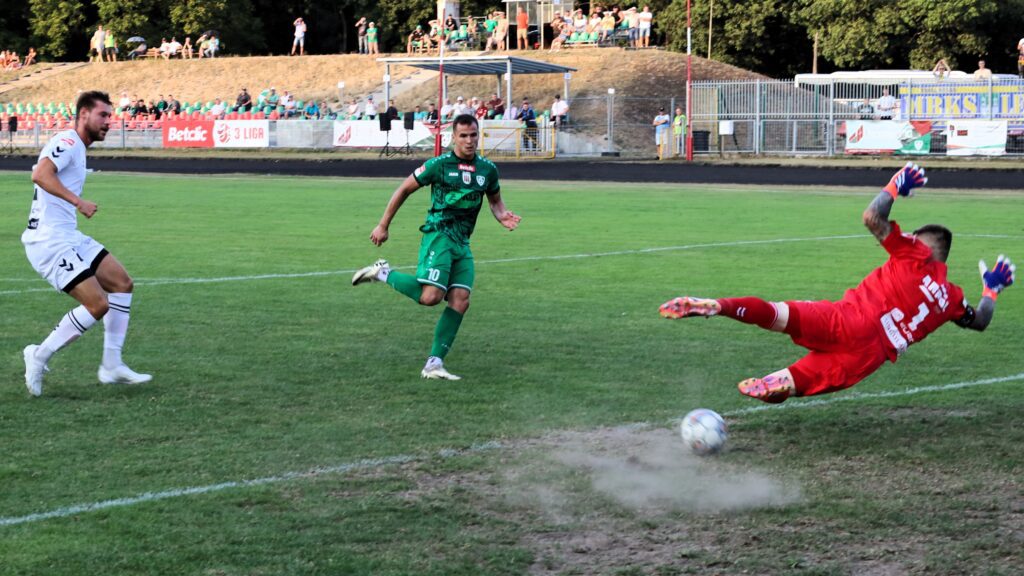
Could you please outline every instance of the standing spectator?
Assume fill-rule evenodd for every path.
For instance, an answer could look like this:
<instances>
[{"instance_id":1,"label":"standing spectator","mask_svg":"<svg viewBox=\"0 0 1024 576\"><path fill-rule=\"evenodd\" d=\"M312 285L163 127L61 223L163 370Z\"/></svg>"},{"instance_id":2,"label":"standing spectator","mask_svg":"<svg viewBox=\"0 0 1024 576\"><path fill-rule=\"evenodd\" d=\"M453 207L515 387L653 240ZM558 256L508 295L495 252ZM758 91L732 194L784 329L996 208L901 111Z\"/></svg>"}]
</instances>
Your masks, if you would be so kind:
<instances>
[{"instance_id":1,"label":"standing spectator","mask_svg":"<svg viewBox=\"0 0 1024 576\"><path fill-rule=\"evenodd\" d=\"M239 112L244 112L249 111L252 101L251 95L248 93L247 88L243 87L241 91L238 95L236 99L236 107Z\"/></svg>"},{"instance_id":2,"label":"standing spectator","mask_svg":"<svg viewBox=\"0 0 1024 576\"><path fill-rule=\"evenodd\" d=\"M187 36L185 41L181 48L181 55L183 59L191 59L193 56L194 48L190 36Z\"/></svg>"},{"instance_id":3,"label":"standing spectator","mask_svg":"<svg viewBox=\"0 0 1024 576\"><path fill-rule=\"evenodd\" d=\"M91 55L95 62L103 62L103 57L106 35L102 25L99 25L93 35L90 43L91 49Z\"/></svg>"},{"instance_id":4,"label":"standing spectator","mask_svg":"<svg viewBox=\"0 0 1024 576\"><path fill-rule=\"evenodd\" d=\"M675 144L674 155L683 155L685 152L685 141L687 125L687 119L681 107L677 106L675 109L675 115L672 122L673 128L673 133Z\"/></svg>"},{"instance_id":5,"label":"standing spectator","mask_svg":"<svg viewBox=\"0 0 1024 576\"><path fill-rule=\"evenodd\" d=\"M369 54L367 31L368 30L366 17L361 17L354 26L357 28L358 44L358 54Z\"/></svg>"},{"instance_id":6,"label":"standing spectator","mask_svg":"<svg viewBox=\"0 0 1024 576\"><path fill-rule=\"evenodd\" d=\"M304 55L304 39L307 27L302 17L298 17L293 23L295 28L294 33L294 37L291 55L295 55L296 49L298 47L300 56Z\"/></svg>"},{"instance_id":7,"label":"standing spectator","mask_svg":"<svg viewBox=\"0 0 1024 576\"><path fill-rule=\"evenodd\" d=\"M667 130L671 121L670 117L666 113L664 107L660 107L658 113L655 117L652 123L655 129L655 142L659 158L663 158L663 146L667 144Z\"/></svg>"},{"instance_id":8,"label":"standing spectator","mask_svg":"<svg viewBox=\"0 0 1024 576\"><path fill-rule=\"evenodd\" d=\"M316 120L320 119L320 110L315 100L310 100L303 112L303 116L305 119Z\"/></svg>"},{"instance_id":9,"label":"standing spectator","mask_svg":"<svg viewBox=\"0 0 1024 576\"><path fill-rule=\"evenodd\" d=\"M973 74L974 80L990 80L992 77L992 72L990 69L986 68L986 64L984 60L980 60L978 63L978 68Z\"/></svg>"},{"instance_id":10,"label":"standing spectator","mask_svg":"<svg viewBox=\"0 0 1024 576\"><path fill-rule=\"evenodd\" d=\"M367 31L367 42L369 54L379 54L378 39L378 29L376 26L375 22L370 22Z\"/></svg>"},{"instance_id":11,"label":"standing spectator","mask_svg":"<svg viewBox=\"0 0 1024 576\"><path fill-rule=\"evenodd\" d=\"M945 59L941 58L936 64L933 68L932 72L935 77L940 80L949 75L951 71L951 69Z\"/></svg>"},{"instance_id":12,"label":"standing spectator","mask_svg":"<svg viewBox=\"0 0 1024 576\"><path fill-rule=\"evenodd\" d=\"M628 40L630 47L634 48L638 47L639 23L639 17L637 13L636 7L631 7L626 12L624 20L628 33Z\"/></svg>"},{"instance_id":13,"label":"standing spectator","mask_svg":"<svg viewBox=\"0 0 1024 576\"><path fill-rule=\"evenodd\" d=\"M891 96L888 88L883 88L883 95L878 100L877 105L881 120L892 120L895 114L897 108L897 104L895 98Z\"/></svg>"},{"instance_id":14,"label":"standing spectator","mask_svg":"<svg viewBox=\"0 0 1024 576\"><path fill-rule=\"evenodd\" d=\"M554 101L551 107L551 115L556 128L561 128L566 123L569 106L565 100L561 99L559 95L554 95Z\"/></svg>"},{"instance_id":15,"label":"standing spectator","mask_svg":"<svg viewBox=\"0 0 1024 576\"><path fill-rule=\"evenodd\" d=\"M639 13L638 18L639 47L649 48L650 36L652 27L653 15L650 11L648 5L643 5L643 11Z\"/></svg>"},{"instance_id":16,"label":"standing spectator","mask_svg":"<svg viewBox=\"0 0 1024 576\"><path fill-rule=\"evenodd\" d=\"M529 38L527 35L529 31L529 14L520 6L516 6L515 17L515 48L521 50L525 50L529 48Z\"/></svg>"},{"instance_id":17,"label":"standing spectator","mask_svg":"<svg viewBox=\"0 0 1024 576\"><path fill-rule=\"evenodd\" d=\"M500 51L505 51L509 24L507 16L504 12L498 11L497 13L498 17L497 24L495 31L496 45L496 49Z\"/></svg>"},{"instance_id":18,"label":"standing spectator","mask_svg":"<svg viewBox=\"0 0 1024 576\"><path fill-rule=\"evenodd\" d=\"M524 121L524 126L522 136L522 145L525 150L533 150L537 148L537 128L536 115L534 111L531 107L529 101L524 99L521 108L515 118Z\"/></svg>"},{"instance_id":19,"label":"standing spectator","mask_svg":"<svg viewBox=\"0 0 1024 576\"><path fill-rule=\"evenodd\" d=\"M490 12L487 16L483 24L486 38L484 50L487 51L497 47L498 41L495 33L498 22L497 12Z\"/></svg>"},{"instance_id":20,"label":"standing spectator","mask_svg":"<svg viewBox=\"0 0 1024 576\"><path fill-rule=\"evenodd\" d=\"M372 95L367 97L367 102L365 106L364 113L364 119L375 120L378 114L378 111Z\"/></svg>"},{"instance_id":21,"label":"standing spectator","mask_svg":"<svg viewBox=\"0 0 1024 576\"><path fill-rule=\"evenodd\" d=\"M388 106L385 113L392 121L396 121L400 119L399 115L399 111L395 105L394 99L390 99L388 102Z\"/></svg>"},{"instance_id":22,"label":"standing spectator","mask_svg":"<svg viewBox=\"0 0 1024 576\"><path fill-rule=\"evenodd\" d=\"M112 31L107 31L105 35L104 46L104 54L108 62L117 62L117 57L118 49L115 37Z\"/></svg>"}]
</instances>

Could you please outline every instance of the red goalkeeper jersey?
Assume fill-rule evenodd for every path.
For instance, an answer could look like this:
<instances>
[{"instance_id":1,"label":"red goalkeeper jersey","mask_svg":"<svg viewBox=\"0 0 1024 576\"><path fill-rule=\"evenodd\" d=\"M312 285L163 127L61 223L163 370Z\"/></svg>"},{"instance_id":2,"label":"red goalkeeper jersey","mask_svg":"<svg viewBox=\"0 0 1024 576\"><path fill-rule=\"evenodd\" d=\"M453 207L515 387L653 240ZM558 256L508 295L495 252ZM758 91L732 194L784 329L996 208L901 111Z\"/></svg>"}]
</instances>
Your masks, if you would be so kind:
<instances>
[{"instance_id":1,"label":"red goalkeeper jersey","mask_svg":"<svg viewBox=\"0 0 1024 576\"><path fill-rule=\"evenodd\" d=\"M962 288L947 281L947 264L931 259L931 249L911 234L903 234L897 223L892 221L891 232L881 244L890 255L886 263L873 271L855 288L846 292L842 301L852 304L860 311L865 321L874 325L886 344L889 360L894 362L911 345L925 339L929 334L948 321L960 319L967 312L967 305Z\"/></svg>"}]
</instances>

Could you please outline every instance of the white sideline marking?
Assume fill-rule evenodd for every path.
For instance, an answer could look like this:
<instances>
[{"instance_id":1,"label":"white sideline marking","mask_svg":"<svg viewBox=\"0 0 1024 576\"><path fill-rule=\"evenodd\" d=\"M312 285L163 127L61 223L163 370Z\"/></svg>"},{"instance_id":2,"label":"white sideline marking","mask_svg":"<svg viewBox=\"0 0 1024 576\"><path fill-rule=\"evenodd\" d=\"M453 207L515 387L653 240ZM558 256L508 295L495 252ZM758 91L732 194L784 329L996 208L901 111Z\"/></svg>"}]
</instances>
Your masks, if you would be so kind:
<instances>
[{"instance_id":1,"label":"white sideline marking","mask_svg":"<svg viewBox=\"0 0 1024 576\"><path fill-rule=\"evenodd\" d=\"M12 517L0 517L0 527L31 523L112 508L129 506L178 497L217 492L230 489L264 485L319 476L327 474L342 474L356 470L374 469L389 465L413 462L423 458L412 455L397 455L373 459L365 459L329 467L317 468L303 472L286 472L279 475L247 480L225 482L211 485L174 489L158 492L149 492L130 497L67 506L44 512ZM823 399L791 402L775 405L762 405L725 412L724 417L735 417L770 410L781 410L793 408L809 408L843 402L914 395L923 393L938 392L1024 380L1024 372L1016 375L942 385L917 387L903 390L863 394L854 394ZM447 459L465 455L503 449L501 442L486 442L464 450L444 449L437 452L436 456ZM649 423L624 424L625 428L649 428ZM680 419L674 419L672 425L677 425Z\"/></svg>"},{"instance_id":2,"label":"white sideline marking","mask_svg":"<svg viewBox=\"0 0 1024 576\"><path fill-rule=\"evenodd\" d=\"M410 463L422 458L408 454L371 459L365 459L330 467L316 468L302 472L287 472L279 475L247 480L226 482L212 485L174 489L158 492L147 492L135 496L69 506L45 512L16 517L8 517L0 518L0 527L35 522L112 508L129 506L177 497L217 492L229 489L264 485L331 474L342 474L356 470L367 469L374 469L389 465ZM501 444L497 442L481 443L464 450L444 449L437 452L436 457L449 458L467 454L473 454L501 448Z\"/></svg>"}]
</instances>

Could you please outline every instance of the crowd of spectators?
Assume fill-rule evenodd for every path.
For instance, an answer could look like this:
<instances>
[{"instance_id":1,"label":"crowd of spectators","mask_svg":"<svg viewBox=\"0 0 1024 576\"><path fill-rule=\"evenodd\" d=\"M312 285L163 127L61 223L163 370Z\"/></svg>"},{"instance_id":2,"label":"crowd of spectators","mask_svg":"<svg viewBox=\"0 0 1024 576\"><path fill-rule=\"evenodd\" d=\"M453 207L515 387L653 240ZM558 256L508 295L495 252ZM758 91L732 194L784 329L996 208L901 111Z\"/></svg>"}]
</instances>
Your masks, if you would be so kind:
<instances>
[{"instance_id":1,"label":"crowd of spectators","mask_svg":"<svg viewBox=\"0 0 1024 576\"><path fill-rule=\"evenodd\" d=\"M0 51L0 70L9 71L27 67L35 63L37 55L35 49L30 47L23 61L15 51L8 51L6 50Z\"/></svg>"}]
</instances>

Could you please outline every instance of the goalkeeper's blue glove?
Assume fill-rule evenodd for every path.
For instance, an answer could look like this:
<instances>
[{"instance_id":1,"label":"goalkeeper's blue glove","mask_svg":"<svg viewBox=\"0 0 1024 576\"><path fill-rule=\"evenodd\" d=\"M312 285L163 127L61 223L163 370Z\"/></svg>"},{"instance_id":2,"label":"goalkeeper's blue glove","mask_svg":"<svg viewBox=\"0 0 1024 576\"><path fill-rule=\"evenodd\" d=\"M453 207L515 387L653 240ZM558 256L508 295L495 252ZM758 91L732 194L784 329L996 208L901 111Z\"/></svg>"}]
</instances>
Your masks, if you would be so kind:
<instances>
[{"instance_id":1,"label":"goalkeeper's blue glove","mask_svg":"<svg viewBox=\"0 0 1024 576\"><path fill-rule=\"evenodd\" d=\"M912 197L914 188L923 187L927 182L924 169L915 164L908 162L904 167L897 172L883 189L887 192L895 199L899 196Z\"/></svg>"},{"instance_id":2,"label":"goalkeeper's blue glove","mask_svg":"<svg viewBox=\"0 0 1024 576\"><path fill-rule=\"evenodd\" d=\"M983 296L995 300L1001 291L1014 283L1015 277L1015 267L1009 259L1003 255L999 255L996 263L990 271L983 259L979 261L979 270L981 274L983 282Z\"/></svg>"}]
</instances>

